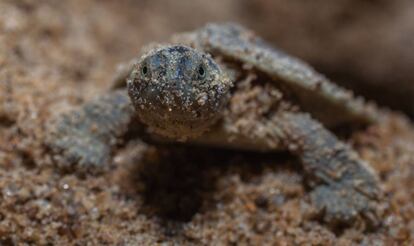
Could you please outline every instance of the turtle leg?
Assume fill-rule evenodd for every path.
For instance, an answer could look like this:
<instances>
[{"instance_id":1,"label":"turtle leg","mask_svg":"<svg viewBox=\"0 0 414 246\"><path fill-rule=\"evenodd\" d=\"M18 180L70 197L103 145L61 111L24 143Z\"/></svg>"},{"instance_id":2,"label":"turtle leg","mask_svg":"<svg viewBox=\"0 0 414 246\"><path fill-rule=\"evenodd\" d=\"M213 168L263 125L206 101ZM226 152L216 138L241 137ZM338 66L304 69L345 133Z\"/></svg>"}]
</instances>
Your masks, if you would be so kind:
<instances>
[{"instance_id":1,"label":"turtle leg","mask_svg":"<svg viewBox=\"0 0 414 246\"><path fill-rule=\"evenodd\" d=\"M358 221L363 222L367 222L367 226L375 226L379 224L379 205L382 195L377 178L374 172L367 163L360 159L358 155L346 144L341 141L333 134L326 129L318 122L312 119L308 114L300 113L283 113L278 116L275 124L278 131L282 136L288 149L299 157L303 165L304 170L306 174L308 183L312 189L310 196L311 201L321 215L324 221L333 226L350 225Z\"/></svg>"},{"instance_id":2,"label":"turtle leg","mask_svg":"<svg viewBox=\"0 0 414 246\"><path fill-rule=\"evenodd\" d=\"M119 141L120 137L125 134L133 118L134 112L133 108L130 103L126 90L116 90L94 99L84 104L79 108L60 115L47 125L46 144L50 149L57 164L57 165L65 169L70 169L94 171L106 166L110 159L110 155L113 149Z\"/></svg>"}]
</instances>

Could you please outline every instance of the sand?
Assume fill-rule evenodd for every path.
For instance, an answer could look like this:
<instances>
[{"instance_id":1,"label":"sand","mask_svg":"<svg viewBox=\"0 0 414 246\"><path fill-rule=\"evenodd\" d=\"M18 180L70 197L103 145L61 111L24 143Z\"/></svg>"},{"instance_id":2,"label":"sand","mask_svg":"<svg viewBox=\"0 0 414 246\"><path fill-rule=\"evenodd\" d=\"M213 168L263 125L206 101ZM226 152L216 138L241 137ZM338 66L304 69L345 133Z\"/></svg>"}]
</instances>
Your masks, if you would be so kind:
<instances>
[{"instance_id":1,"label":"sand","mask_svg":"<svg viewBox=\"0 0 414 246\"><path fill-rule=\"evenodd\" d=\"M145 42L164 38L172 33L192 28L188 21L180 20L175 25L166 25L167 17L154 17L146 2L116 1L23 1L1 1L0 9L0 245L24 244L45 245L153 245L159 243L191 245L255 245L328 244L347 245L354 243L369 245L412 244L414 240L414 129L410 121L400 114L391 113L380 124L353 133L349 141L363 158L378 172L388 203L381 228L369 232L361 228L348 228L332 231L308 214L307 188L304 184L300 166L296 159L286 153L274 154L258 154L190 147L150 146L137 140L128 143L117 151L110 169L98 174L67 172L57 168L43 142L46 123L51 117L68 110L103 92L108 88L117 64L132 57ZM203 18L216 9L202 9L200 20L190 24L199 25Z\"/></svg>"}]
</instances>

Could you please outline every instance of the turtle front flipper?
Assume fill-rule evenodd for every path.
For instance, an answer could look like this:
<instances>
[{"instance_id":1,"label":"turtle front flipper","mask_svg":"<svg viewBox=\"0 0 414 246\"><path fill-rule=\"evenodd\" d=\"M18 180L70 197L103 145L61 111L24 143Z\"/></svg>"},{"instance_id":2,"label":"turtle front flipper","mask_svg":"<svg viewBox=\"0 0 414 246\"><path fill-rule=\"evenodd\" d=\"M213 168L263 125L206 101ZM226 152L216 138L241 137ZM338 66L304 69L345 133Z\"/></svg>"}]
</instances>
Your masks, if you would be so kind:
<instances>
[{"instance_id":1,"label":"turtle front flipper","mask_svg":"<svg viewBox=\"0 0 414 246\"><path fill-rule=\"evenodd\" d=\"M323 221L334 227L338 226L354 224L357 222L364 222L366 226L376 227L379 223L379 206L382 195L377 178L373 170L347 145L339 140L319 123L311 118L308 114L300 113L282 113L275 121L275 128L279 137L284 140L288 149L299 157L303 165L304 170L306 174L308 183L313 190L310 195L311 201L319 213L322 217Z\"/></svg>"},{"instance_id":2,"label":"turtle front flipper","mask_svg":"<svg viewBox=\"0 0 414 246\"><path fill-rule=\"evenodd\" d=\"M134 111L127 94L126 90L115 90L94 99L82 105L81 107L60 115L48 124L48 132L46 138L46 145L51 149L54 159L59 167L66 169L76 169L76 171L95 171L107 166L113 149L119 142L119 138L127 131L133 117Z\"/></svg>"}]
</instances>

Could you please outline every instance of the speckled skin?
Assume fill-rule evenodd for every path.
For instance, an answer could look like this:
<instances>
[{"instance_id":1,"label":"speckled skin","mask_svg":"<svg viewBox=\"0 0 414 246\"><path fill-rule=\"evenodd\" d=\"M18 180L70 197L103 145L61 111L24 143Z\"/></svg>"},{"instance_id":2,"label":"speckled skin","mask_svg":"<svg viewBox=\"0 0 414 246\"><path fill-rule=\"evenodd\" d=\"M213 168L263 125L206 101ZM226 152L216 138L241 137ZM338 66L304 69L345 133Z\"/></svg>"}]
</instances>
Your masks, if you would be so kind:
<instances>
[{"instance_id":1,"label":"speckled skin","mask_svg":"<svg viewBox=\"0 0 414 246\"><path fill-rule=\"evenodd\" d=\"M134 116L134 110L124 90L116 90L112 92L102 96L98 99L85 104L80 110L75 110L61 116L54 120L49 130L47 138L48 144L52 149L56 163L61 169L72 169L75 163L80 167L102 166L103 163L109 163L113 148L118 144ZM88 170L94 171L94 167Z\"/></svg>"},{"instance_id":2,"label":"speckled skin","mask_svg":"<svg viewBox=\"0 0 414 246\"><path fill-rule=\"evenodd\" d=\"M150 141L175 141L187 138L187 143L260 151L287 150L298 156L302 163L308 185L311 189L309 197L321 219L332 227L359 224L374 226L380 225L380 203L382 196L375 173L369 167L350 147L341 141L328 129L344 125L368 125L380 120L381 114L375 107L353 97L351 93L337 86L302 62L268 46L251 32L237 25L225 24L221 25L209 25L196 31L175 36L167 46L159 46L134 62L133 68L126 67L116 78L114 88L120 88L125 76L129 73L128 86L129 95L135 110L130 105L127 91L121 88L110 92L87 103L79 109L59 117L51 125L47 144L53 151L58 164L78 169L105 166L117 140L132 127L140 129ZM133 121L136 112L140 120ZM203 66L204 73L200 73L199 66Z\"/></svg>"},{"instance_id":3,"label":"speckled skin","mask_svg":"<svg viewBox=\"0 0 414 246\"><path fill-rule=\"evenodd\" d=\"M378 225L379 221L377 215L378 202L381 197L381 191L376 180L374 171L370 168L368 163L364 162L350 147L339 140L330 132L308 115L302 114L283 113L277 120L276 127L282 128L283 133L286 137L288 147L292 153L296 153L300 158L303 164L304 170L308 178L308 183L313 189L310 195L312 202L316 207L318 211L323 211L324 216L322 220L334 226L353 223L357 217L359 221L364 220L371 226Z\"/></svg>"},{"instance_id":4,"label":"speckled skin","mask_svg":"<svg viewBox=\"0 0 414 246\"><path fill-rule=\"evenodd\" d=\"M221 113L229 98L229 93L232 83L212 58L206 54L184 46L172 46L152 50L141 58L134 66L127 82L128 92L141 122L152 127L156 133L172 138L184 139L201 135L221 117Z\"/></svg>"}]
</instances>

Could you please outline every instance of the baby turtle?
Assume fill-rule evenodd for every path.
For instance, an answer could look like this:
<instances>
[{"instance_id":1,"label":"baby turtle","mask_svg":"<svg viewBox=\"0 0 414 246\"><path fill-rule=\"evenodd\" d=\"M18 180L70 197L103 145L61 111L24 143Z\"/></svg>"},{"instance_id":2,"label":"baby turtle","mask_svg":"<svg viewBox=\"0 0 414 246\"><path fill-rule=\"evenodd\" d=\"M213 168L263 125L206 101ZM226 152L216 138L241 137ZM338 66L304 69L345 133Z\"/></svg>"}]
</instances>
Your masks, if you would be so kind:
<instances>
[{"instance_id":1,"label":"baby turtle","mask_svg":"<svg viewBox=\"0 0 414 246\"><path fill-rule=\"evenodd\" d=\"M124 66L115 80L113 89L72 111L59 116L50 126L47 141L59 166L81 169L97 167L109 162L112 151L128 130L134 129L140 133L143 139L154 142L179 142L255 151L267 151L286 150L296 155L302 163L307 183L311 189L309 194L310 200L325 222L331 225L351 225L361 222L372 227L379 224L379 207L382 195L375 172L349 146L340 140L329 130L345 126L365 126L379 121L381 117L379 110L334 84L303 62L269 46L250 31L235 24L210 24L195 31L174 36L167 45L155 44L140 58L133 61L131 66Z\"/></svg>"}]
</instances>

